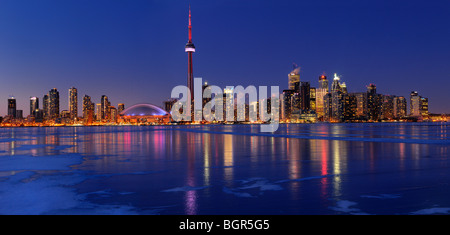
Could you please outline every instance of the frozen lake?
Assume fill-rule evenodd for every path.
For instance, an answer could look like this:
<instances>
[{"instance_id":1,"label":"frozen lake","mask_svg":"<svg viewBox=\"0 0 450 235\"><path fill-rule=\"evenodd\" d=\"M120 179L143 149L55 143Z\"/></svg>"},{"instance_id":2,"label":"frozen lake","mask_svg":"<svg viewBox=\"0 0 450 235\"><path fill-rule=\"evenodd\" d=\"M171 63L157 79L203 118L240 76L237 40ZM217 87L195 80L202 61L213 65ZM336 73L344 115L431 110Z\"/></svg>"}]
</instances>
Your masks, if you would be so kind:
<instances>
[{"instance_id":1,"label":"frozen lake","mask_svg":"<svg viewBox=\"0 0 450 235\"><path fill-rule=\"evenodd\" d=\"M449 141L450 126L445 123L376 123L372 124L297 124L281 125L277 132L271 134L260 132L259 125L152 126L55 127L35 128L0 128L0 214L167 214L171 215L198 214L243 214L247 215L312 214L450 214L450 166Z\"/></svg>"}]
</instances>

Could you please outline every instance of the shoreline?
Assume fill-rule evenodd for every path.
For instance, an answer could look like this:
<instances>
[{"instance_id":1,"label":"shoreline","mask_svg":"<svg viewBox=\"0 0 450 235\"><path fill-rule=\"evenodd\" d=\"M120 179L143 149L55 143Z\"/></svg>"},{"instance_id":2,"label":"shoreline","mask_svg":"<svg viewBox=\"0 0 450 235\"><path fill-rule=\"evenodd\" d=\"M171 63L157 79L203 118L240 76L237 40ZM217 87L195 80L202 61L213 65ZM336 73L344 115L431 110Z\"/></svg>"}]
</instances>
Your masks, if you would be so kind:
<instances>
[{"instance_id":1,"label":"shoreline","mask_svg":"<svg viewBox=\"0 0 450 235\"><path fill-rule=\"evenodd\" d=\"M137 124L138 125L128 124L109 124L87 125L78 124L72 125L68 125L64 124L60 125L26 125L10 126L6 126L0 125L0 129L17 128L41 128L64 127L125 127L130 126L134 127L141 126L197 126L220 125L256 125L269 124L267 123L184 123L180 124L145 124L141 125ZM446 121L424 121L420 122L406 121L382 121L378 122L280 122L279 125L283 124L287 125L291 124L294 125L317 124L408 124L406 123L413 124L433 124L431 123L439 124L437 123L444 124L450 124L450 122Z\"/></svg>"}]
</instances>

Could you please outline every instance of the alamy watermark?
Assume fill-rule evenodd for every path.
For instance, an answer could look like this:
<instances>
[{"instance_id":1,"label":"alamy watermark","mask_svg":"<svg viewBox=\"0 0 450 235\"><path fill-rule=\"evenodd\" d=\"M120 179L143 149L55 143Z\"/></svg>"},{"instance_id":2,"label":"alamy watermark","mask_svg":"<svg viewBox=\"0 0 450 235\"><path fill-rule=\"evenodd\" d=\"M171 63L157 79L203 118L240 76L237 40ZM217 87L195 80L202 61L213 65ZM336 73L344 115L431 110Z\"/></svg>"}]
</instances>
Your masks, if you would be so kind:
<instances>
[{"instance_id":1,"label":"alamy watermark","mask_svg":"<svg viewBox=\"0 0 450 235\"><path fill-rule=\"evenodd\" d=\"M257 91L255 86L247 86L245 89L241 86L227 86L223 91L220 87L213 85L208 85L203 89L202 78L194 78L194 101L192 105L190 91L187 86L180 85L173 88L171 94L171 98L179 99L173 105L171 110L172 118L175 122L188 121L195 121L199 122L204 120L209 122L218 121L232 122L236 121L241 122L246 121L247 113L249 122L261 121L260 132L274 132L278 129L279 123L279 86L271 86L270 97L268 97L268 90L267 86L259 86ZM204 101L209 101L205 104L204 105ZM248 96L248 103L246 101Z\"/></svg>"}]
</instances>

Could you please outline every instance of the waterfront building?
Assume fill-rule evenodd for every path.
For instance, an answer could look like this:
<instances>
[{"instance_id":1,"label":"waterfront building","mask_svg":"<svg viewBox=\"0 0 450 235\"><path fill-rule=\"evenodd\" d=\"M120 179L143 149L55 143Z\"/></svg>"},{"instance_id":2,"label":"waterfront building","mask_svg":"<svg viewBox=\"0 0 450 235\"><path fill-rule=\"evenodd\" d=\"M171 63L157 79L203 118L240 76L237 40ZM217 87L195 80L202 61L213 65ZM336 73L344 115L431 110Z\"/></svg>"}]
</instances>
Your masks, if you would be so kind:
<instances>
[{"instance_id":1,"label":"waterfront building","mask_svg":"<svg viewBox=\"0 0 450 235\"><path fill-rule=\"evenodd\" d=\"M332 104L331 111L332 109L331 117L332 121L339 122L345 121L344 120L344 97L345 99L344 93L341 86L340 79L337 75L336 73L335 76L333 80L331 92Z\"/></svg>"},{"instance_id":2,"label":"waterfront building","mask_svg":"<svg viewBox=\"0 0 450 235\"><path fill-rule=\"evenodd\" d=\"M298 121L299 118L301 113L302 113L301 104L301 94L297 92L294 92L291 98L291 108L290 121L293 122Z\"/></svg>"},{"instance_id":3,"label":"waterfront building","mask_svg":"<svg viewBox=\"0 0 450 235\"><path fill-rule=\"evenodd\" d=\"M226 88L224 89L223 98L223 115L224 121L231 122L235 121L236 113L235 104L234 93L234 89L232 88Z\"/></svg>"},{"instance_id":4,"label":"waterfront building","mask_svg":"<svg viewBox=\"0 0 450 235\"><path fill-rule=\"evenodd\" d=\"M425 119L428 119L429 115L428 106L428 98L422 97L420 97L420 112L421 116Z\"/></svg>"},{"instance_id":5,"label":"waterfront building","mask_svg":"<svg viewBox=\"0 0 450 235\"><path fill-rule=\"evenodd\" d=\"M109 121L110 117L110 111L109 109L110 103L107 96L105 95L104 94L101 98L101 107L100 120L103 121Z\"/></svg>"},{"instance_id":6,"label":"waterfront building","mask_svg":"<svg viewBox=\"0 0 450 235\"><path fill-rule=\"evenodd\" d=\"M358 92L356 93L351 93L356 96L357 102L357 111L356 116L357 114L358 119L365 119L367 116L368 111L367 106L367 92Z\"/></svg>"},{"instance_id":7,"label":"waterfront building","mask_svg":"<svg viewBox=\"0 0 450 235\"><path fill-rule=\"evenodd\" d=\"M346 94L348 95L344 95L344 120L347 121L352 121L356 120L357 116L357 99L355 95L353 94Z\"/></svg>"},{"instance_id":8,"label":"waterfront building","mask_svg":"<svg viewBox=\"0 0 450 235\"><path fill-rule=\"evenodd\" d=\"M70 111L68 110L62 110L60 113L60 117L56 119L55 118L55 123L58 124L70 124L71 122Z\"/></svg>"},{"instance_id":9,"label":"waterfront building","mask_svg":"<svg viewBox=\"0 0 450 235\"><path fill-rule=\"evenodd\" d=\"M13 119L17 117L16 116L17 106L15 97L11 96L8 100L8 104L7 115L11 118Z\"/></svg>"},{"instance_id":10,"label":"waterfront building","mask_svg":"<svg viewBox=\"0 0 450 235\"><path fill-rule=\"evenodd\" d=\"M297 67L294 63L294 68L288 75L288 86L289 90L296 90L296 83L300 84L300 67Z\"/></svg>"},{"instance_id":11,"label":"waterfront building","mask_svg":"<svg viewBox=\"0 0 450 235\"><path fill-rule=\"evenodd\" d=\"M292 98L294 94L294 90L288 89L287 90L283 90L282 97L280 98L281 100L281 120L284 121L290 121L291 117L292 110L291 103Z\"/></svg>"},{"instance_id":12,"label":"waterfront building","mask_svg":"<svg viewBox=\"0 0 450 235\"><path fill-rule=\"evenodd\" d=\"M202 109L204 108L206 104L212 100L212 98L203 98L203 94L205 93L205 89L209 88L208 87L208 85L206 81L202 86ZM170 112L169 110L168 112Z\"/></svg>"},{"instance_id":13,"label":"waterfront building","mask_svg":"<svg viewBox=\"0 0 450 235\"><path fill-rule=\"evenodd\" d=\"M59 93L57 89L55 88L54 88L50 90L48 94L48 111L49 119L54 120L58 118L59 118L60 112Z\"/></svg>"},{"instance_id":14,"label":"waterfront building","mask_svg":"<svg viewBox=\"0 0 450 235\"><path fill-rule=\"evenodd\" d=\"M30 113L29 115L34 117L36 112L39 110L39 98L35 97L30 97Z\"/></svg>"},{"instance_id":15,"label":"waterfront building","mask_svg":"<svg viewBox=\"0 0 450 235\"><path fill-rule=\"evenodd\" d=\"M324 75L320 75L322 76L319 76L319 87L317 88L322 89L323 89L327 92L329 92L329 84L327 78L328 77Z\"/></svg>"},{"instance_id":16,"label":"waterfront building","mask_svg":"<svg viewBox=\"0 0 450 235\"><path fill-rule=\"evenodd\" d=\"M340 79L339 77L335 72L333 80L331 87L331 93L338 91L342 90L341 89L340 84Z\"/></svg>"},{"instance_id":17,"label":"waterfront building","mask_svg":"<svg viewBox=\"0 0 450 235\"><path fill-rule=\"evenodd\" d=\"M325 94L324 99L324 103L323 108L324 106L324 111L323 120L326 121L332 121L332 115L333 111L332 106L332 94L329 92Z\"/></svg>"},{"instance_id":18,"label":"waterfront building","mask_svg":"<svg viewBox=\"0 0 450 235\"><path fill-rule=\"evenodd\" d=\"M259 103L258 108L258 116L257 114L258 118L260 114L259 109L260 108L265 112L262 112L262 117L261 115L260 120L267 120L271 119L274 120L274 116L272 112L271 101L272 103L272 97L267 97L269 98L264 98L262 101L262 103Z\"/></svg>"},{"instance_id":19,"label":"waterfront building","mask_svg":"<svg viewBox=\"0 0 450 235\"><path fill-rule=\"evenodd\" d=\"M320 121L323 118L324 114L324 97L327 93L325 89L317 88L316 91L316 111L317 117Z\"/></svg>"},{"instance_id":20,"label":"waterfront building","mask_svg":"<svg viewBox=\"0 0 450 235\"><path fill-rule=\"evenodd\" d=\"M308 82L301 82L300 91L300 97L299 101L300 105L300 110L303 112L307 112L311 109L310 88L310 83Z\"/></svg>"},{"instance_id":21,"label":"waterfront building","mask_svg":"<svg viewBox=\"0 0 450 235\"><path fill-rule=\"evenodd\" d=\"M407 116L407 102L405 97L401 96L397 97L394 97L393 102L393 108L394 118L402 118Z\"/></svg>"},{"instance_id":22,"label":"waterfront building","mask_svg":"<svg viewBox=\"0 0 450 235\"><path fill-rule=\"evenodd\" d=\"M380 119L381 105L381 98L377 93L375 84L370 84L367 88L367 109L368 111L367 116L368 120L373 121L377 121Z\"/></svg>"},{"instance_id":23,"label":"waterfront building","mask_svg":"<svg viewBox=\"0 0 450 235\"><path fill-rule=\"evenodd\" d=\"M49 96L47 93L45 96L44 94L43 101L43 116L44 120L48 120L50 118L49 113Z\"/></svg>"},{"instance_id":24,"label":"waterfront building","mask_svg":"<svg viewBox=\"0 0 450 235\"><path fill-rule=\"evenodd\" d=\"M119 103L118 106L117 110L118 112L119 115L125 108L125 104L123 103Z\"/></svg>"},{"instance_id":25,"label":"waterfront building","mask_svg":"<svg viewBox=\"0 0 450 235\"><path fill-rule=\"evenodd\" d=\"M70 118L72 121L76 121L78 113L78 101L77 90L75 87L71 87L69 90L69 108Z\"/></svg>"},{"instance_id":26,"label":"waterfront building","mask_svg":"<svg viewBox=\"0 0 450 235\"><path fill-rule=\"evenodd\" d=\"M312 87L310 89L310 110L316 112L316 88Z\"/></svg>"},{"instance_id":27,"label":"waterfront building","mask_svg":"<svg viewBox=\"0 0 450 235\"><path fill-rule=\"evenodd\" d=\"M340 85L341 90L343 94L348 94L347 87L345 82L342 82Z\"/></svg>"},{"instance_id":28,"label":"waterfront building","mask_svg":"<svg viewBox=\"0 0 450 235\"><path fill-rule=\"evenodd\" d=\"M97 103L96 106L96 119L97 121L101 121L102 119L102 105L101 103Z\"/></svg>"},{"instance_id":29,"label":"waterfront building","mask_svg":"<svg viewBox=\"0 0 450 235\"><path fill-rule=\"evenodd\" d=\"M256 114L256 120L259 120L259 109L260 105L258 101L253 101L246 105L245 110L246 108L245 116L243 117L245 121L250 121L250 114L249 116L250 111ZM267 102L262 102L265 103Z\"/></svg>"},{"instance_id":30,"label":"waterfront building","mask_svg":"<svg viewBox=\"0 0 450 235\"><path fill-rule=\"evenodd\" d=\"M85 125L89 125L93 123L94 119L94 104L91 100L91 97L87 95L86 94L83 98L83 122Z\"/></svg>"},{"instance_id":31,"label":"waterfront building","mask_svg":"<svg viewBox=\"0 0 450 235\"><path fill-rule=\"evenodd\" d=\"M344 105L345 99L344 101L345 96L341 90L336 90L336 91L331 93L332 103L332 113L331 117L333 121L340 122L344 121Z\"/></svg>"},{"instance_id":32,"label":"waterfront building","mask_svg":"<svg viewBox=\"0 0 450 235\"><path fill-rule=\"evenodd\" d=\"M386 120L390 120L394 119L394 96L390 95L382 95L382 100L381 115L381 119Z\"/></svg>"},{"instance_id":33,"label":"waterfront building","mask_svg":"<svg viewBox=\"0 0 450 235\"><path fill-rule=\"evenodd\" d=\"M117 109L113 106L110 106L109 108L111 115L110 121L114 123L118 122L117 121L117 117L118 113Z\"/></svg>"},{"instance_id":34,"label":"waterfront building","mask_svg":"<svg viewBox=\"0 0 450 235\"><path fill-rule=\"evenodd\" d=\"M420 111L421 103L420 96L419 96L417 91L412 91L410 95L410 116L413 117L419 117L420 115Z\"/></svg>"},{"instance_id":35,"label":"waterfront building","mask_svg":"<svg viewBox=\"0 0 450 235\"><path fill-rule=\"evenodd\" d=\"M316 90L316 96L315 94L316 102L316 110L317 118L320 120L322 120L324 115L324 96L328 93L329 89L329 86L327 78L325 75L321 75L320 77L319 75L319 85L317 89Z\"/></svg>"}]
</instances>

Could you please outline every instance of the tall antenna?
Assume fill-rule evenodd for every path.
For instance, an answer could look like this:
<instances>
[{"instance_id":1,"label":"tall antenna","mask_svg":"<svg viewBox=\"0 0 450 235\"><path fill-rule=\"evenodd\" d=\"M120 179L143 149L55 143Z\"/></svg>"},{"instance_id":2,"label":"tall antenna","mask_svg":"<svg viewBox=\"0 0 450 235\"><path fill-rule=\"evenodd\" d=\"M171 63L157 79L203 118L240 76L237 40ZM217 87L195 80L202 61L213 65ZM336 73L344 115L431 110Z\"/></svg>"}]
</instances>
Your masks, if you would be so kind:
<instances>
[{"instance_id":1,"label":"tall antenna","mask_svg":"<svg viewBox=\"0 0 450 235\"><path fill-rule=\"evenodd\" d=\"M192 42L192 33L191 18L191 14L190 3L189 5L189 27L188 25L189 31L189 42Z\"/></svg>"}]
</instances>

